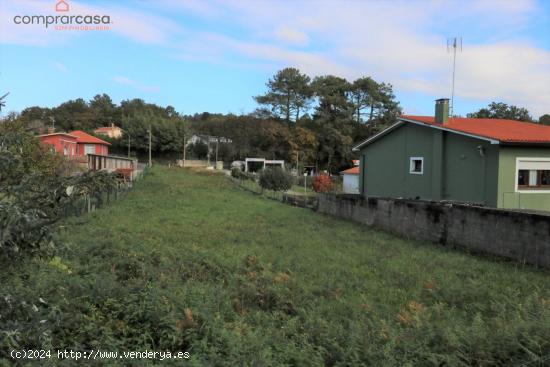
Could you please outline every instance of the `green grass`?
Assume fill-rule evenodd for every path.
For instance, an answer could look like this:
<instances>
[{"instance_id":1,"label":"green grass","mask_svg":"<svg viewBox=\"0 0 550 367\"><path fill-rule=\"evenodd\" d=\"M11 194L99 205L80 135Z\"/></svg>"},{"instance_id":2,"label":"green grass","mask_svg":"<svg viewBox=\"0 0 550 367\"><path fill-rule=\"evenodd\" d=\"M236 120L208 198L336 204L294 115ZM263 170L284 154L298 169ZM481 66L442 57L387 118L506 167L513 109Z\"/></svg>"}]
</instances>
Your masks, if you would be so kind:
<instances>
[{"instance_id":1,"label":"green grass","mask_svg":"<svg viewBox=\"0 0 550 367\"><path fill-rule=\"evenodd\" d=\"M297 194L304 195L306 195L310 197L315 197L316 195L315 191L311 188L304 189L304 187L303 186L293 185L291 189L291 191Z\"/></svg>"},{"instance_id":2,"label":"green grass","mask_svg":"<svg viewBox=\"0 0 550 367\"><path fill-rule=\"evenodd\" d=\"M226 177L181 170L155 168L126 198L88 216L66 220L60 237L67 246L54 261L35 261L0 272L4 292L26 304L8 312L0 310L0 331L19 329L19 336L0 339L0 354L12 347L126 350L188 350L192 357L188 365L257 366L404 366L517 365L542 366L550 363L550 273L471 255L425 243L404 240L384 232L273 201L238 188Z\"/></svg>"}]
</instances>

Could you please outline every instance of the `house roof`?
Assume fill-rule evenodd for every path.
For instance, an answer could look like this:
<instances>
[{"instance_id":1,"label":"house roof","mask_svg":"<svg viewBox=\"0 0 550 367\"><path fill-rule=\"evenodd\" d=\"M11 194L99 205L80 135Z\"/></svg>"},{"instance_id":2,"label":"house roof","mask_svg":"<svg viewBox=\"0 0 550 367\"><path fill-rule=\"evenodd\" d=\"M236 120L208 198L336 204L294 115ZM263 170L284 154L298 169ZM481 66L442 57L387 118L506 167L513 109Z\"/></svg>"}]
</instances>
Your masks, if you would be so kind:
<instances>
[{"instance_id":1,"label":"house roof","mask_svg":"<svg viewBox=\"0 0 550 367\"><path fill-rule=\"evenodd\" d=\"M433 126L439 126L444 127L450 130L467 133L478 136L496 140L506 143L550 143L550 126L512 120L501 119L473 118L449 118L448 122L444 124L435 124L433 116L415 116L405 115L400 118L407 120L413 120Z\"/></svg>"},{"instance_id":2,"label":"house roof","mask_svg":"<svg viewBox=\"0 0 550 367\"><path fill-rule=\"evenodd\" d=\"M79 143L100 144L107 145L111 145L111 144L105 141L86 133L85 132L80 130L75 130L77 131L73 131L69 134L76 136L77 138L77 142Z\"/></svg>"},{"instance_id":3,"label":"house roof","mask_svg":"<svg viewBox=\"0 0 550 367\"><path fill-rule=\"evenodd\" d=\"M346 170L339 172L342 174L358 175L359 173L359 166L355 166L355 167L350 168Z\"/></svg>"},{"instance_id":4,"label":"house roof","mask_svg":"<svg viewBox=\"0 0 550 367\"><path fill-rule=\"evenodd\" d=\"M500 119L474 118L463 118L457 117L449 118L448 122L444 124L436 123L433 116L424 116L402 115L397 123L378 134L366 140L354 147L355 150L374 141L398 127L406 123L411 123L456 133L472 137L489 141L493 144L550 144L550 126L512 120Z\"/></svg>"}]
</instances>

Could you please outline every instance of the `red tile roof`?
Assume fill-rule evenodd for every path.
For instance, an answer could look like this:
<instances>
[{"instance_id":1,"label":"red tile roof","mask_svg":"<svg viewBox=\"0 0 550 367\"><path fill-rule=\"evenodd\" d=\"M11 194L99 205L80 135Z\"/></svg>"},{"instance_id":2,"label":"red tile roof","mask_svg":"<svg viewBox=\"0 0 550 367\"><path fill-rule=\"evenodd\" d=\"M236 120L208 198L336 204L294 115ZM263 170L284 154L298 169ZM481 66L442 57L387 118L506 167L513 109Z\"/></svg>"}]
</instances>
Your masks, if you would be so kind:
<instances>
[{"instance_id":1,"label":"red tile roof","mask_svg":"<svg viewBox=\"0 0 550 367\"><path fill-rule=\"evenodd\" d=\"M86 133L85 132L80 130L75 130L77 131L73 131L69 134L77 137L77 142L80 143L96 144L111 145L111 144L105 141Z\"/></svg>"},{"instance_id":2,"label":"red tile roof","mask_svg":"<svg viewBox=\"0 0 550 367\"><path fill-rule=\"evenodd\" d=\"M346 170L339 172L342 174L359 174L359 166L355 166L355 167L350 168Z\"/></svg>"},{"instance_id":3,"label":"red tile roof","mask_svg":"<svg viewBox=\"0 0 550 367\"><path fill-rule=\"evenodd\" d=\"M432 126L436 126L455 131L499 141L505 143L550 143L550 126L546 126L532 123L521 122L512 120L498 119L470 118L449 118L448 122L444 124L434 123L434 116L424 116L402 115L401 119L411 120Z\"/></svg>"}]
</instances>

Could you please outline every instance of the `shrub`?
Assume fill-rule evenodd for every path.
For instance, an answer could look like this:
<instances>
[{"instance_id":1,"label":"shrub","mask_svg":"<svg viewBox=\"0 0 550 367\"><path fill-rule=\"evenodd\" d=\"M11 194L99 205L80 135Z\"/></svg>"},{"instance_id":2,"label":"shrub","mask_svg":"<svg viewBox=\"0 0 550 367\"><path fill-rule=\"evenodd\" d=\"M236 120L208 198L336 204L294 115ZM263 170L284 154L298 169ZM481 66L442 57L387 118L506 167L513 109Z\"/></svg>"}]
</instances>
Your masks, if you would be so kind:
<instances>
[{"instance_id":1,"label":"shrub","mask_svg":"<svg viewBox=\"0 0 550 367\"><path fill-rule=\"evenodd\" d=\"M262 189L277 191L284 191L288 190L292 187L293 181L293 177L287 172L278 167L272 168L267 168L261 171L259 179L259 183Z\"/></svg>"},{"instance_id":2,"label":"shrub","mask_svg":"<svg viewBox=\"0 0 550 367\"><path fill-rule=\"evenodd\" d=\"M315 192L319 193L323 193L330 192L333 188L333 183L331 177L327 175L319 175L314 178L313 183L313 187Z\"/></svg>"},{"instance_id":3,"label":"shrub","mask_svg":"<svg viewBox=\"0 0 550 367\"><path fill-rule=\"evenodd\" d=\"M231 176L235 178L240 178L240 173L242 172L240 168L234 167L231 170Z\"/></svg>"}]
</instances>

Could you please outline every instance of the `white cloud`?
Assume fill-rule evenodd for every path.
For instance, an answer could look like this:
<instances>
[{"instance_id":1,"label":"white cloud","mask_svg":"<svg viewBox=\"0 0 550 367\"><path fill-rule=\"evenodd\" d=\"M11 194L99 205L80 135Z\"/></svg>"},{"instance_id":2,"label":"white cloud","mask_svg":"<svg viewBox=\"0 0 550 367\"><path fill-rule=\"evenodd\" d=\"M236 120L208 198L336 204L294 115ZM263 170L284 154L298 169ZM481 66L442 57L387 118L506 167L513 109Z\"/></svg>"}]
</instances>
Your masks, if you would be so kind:
<instances>
[{"instance_id":1,"label":"white cloud","mask_svg":"<svg viewBox=\"0 0 550 367\"><path fill-rule=\"evenodd\" d=\"M307 45L309 41L309 38L307 34L295 28L288 26L283 26L276 30L275 35L278 39L286 43L293 45Z\"/></svg>"},{"instance_id":2,"label":"white cloud","mask_svg":"<svg viewBox=\"0 0 550 367\"><path fill-rule=\"evenodd\" d=\"M100 6L88 5L81 1L70 1L70 12L66 15L105 15L110 17L112 23L109 30L92 32L111 32L115 35L124 37L136 42L155 45L169 45L172 38L183 32L183 28L168 18L141 11L126 8L115 5ZM0 1L0 43L42 46L61 44L77 37L81 37L92 31L57 31L52 24L47 29L44 25L30 24L16 24L12 21L16 15L60 15L54 11L51 1L26 0L28 1Z\"/></svg>"}]
</instances>

